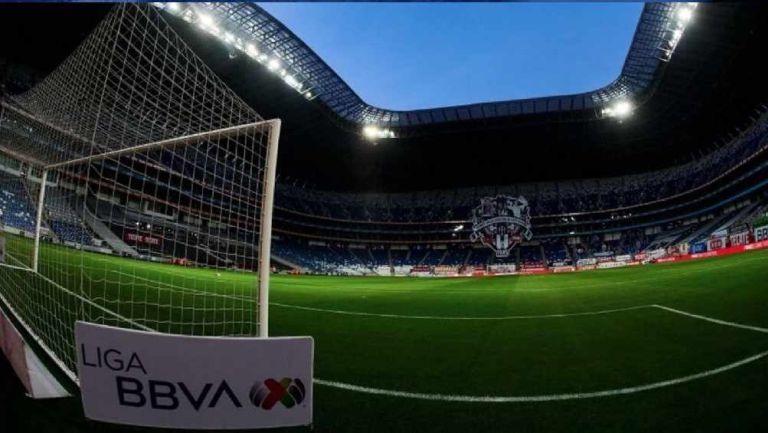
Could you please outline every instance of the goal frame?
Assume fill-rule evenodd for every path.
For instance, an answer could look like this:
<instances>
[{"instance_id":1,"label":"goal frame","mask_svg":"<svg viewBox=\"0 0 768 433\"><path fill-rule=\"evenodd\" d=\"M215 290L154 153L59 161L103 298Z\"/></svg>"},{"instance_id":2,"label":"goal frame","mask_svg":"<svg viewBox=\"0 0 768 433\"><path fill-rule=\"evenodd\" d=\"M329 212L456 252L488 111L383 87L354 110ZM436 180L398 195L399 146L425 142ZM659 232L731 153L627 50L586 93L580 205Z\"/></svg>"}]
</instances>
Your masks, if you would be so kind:
<instances>
[{"instance_id":1,"label":"goal frame","mask_svg":"<svg viewBox=\"0 0 768 433\"><path fill-rule=\"evenodd\" d=\"M205 139L215 139L235 135L245 130L268 128L268 138L266 144L265 166L262 181L262 189L260 227L259 235L257 279L258 337L265 338L269 337L269 292L271 265L272 220L273 216L277 161L281 122L279 118L260 121L156 141L50 164L46 164L33 158L17 158L20 160L42 171L40 188L37 201L33 250L31 260L31 271L38 275L40 248L40 242L47 178L50 171L70 166L79 165L114 157L160 148L177 147L198 142ZM3 103L1 108L11 110L35 121L41 123L36 117ZM17 153L0 147L0 152L6 153L16 159Z\"/></svg>"}]
</instances>

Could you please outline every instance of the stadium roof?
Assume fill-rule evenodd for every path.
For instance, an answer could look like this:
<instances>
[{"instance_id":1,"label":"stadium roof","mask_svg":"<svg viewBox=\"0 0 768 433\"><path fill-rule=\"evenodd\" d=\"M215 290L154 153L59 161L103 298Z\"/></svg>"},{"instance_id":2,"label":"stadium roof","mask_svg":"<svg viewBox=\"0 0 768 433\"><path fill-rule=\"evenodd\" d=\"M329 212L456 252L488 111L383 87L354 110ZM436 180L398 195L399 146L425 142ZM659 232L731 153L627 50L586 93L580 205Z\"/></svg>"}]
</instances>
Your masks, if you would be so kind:
<instances>
[{"instance_id":1,"label":"stadium roof","mask_svg":"<svg viewBox=\"0 0 768 433\"><path fill-rule=\"evenodd\" d=\"M214 71L263 116L283 118L279 170L283 179L335 190L396 191L617 175L670 166L707 152L730 137L768 97L762 54L768 38L768 30L762 25L768 18L768 5L756 2L699 5L683 35L672 33L676 48L671 52L669 27L675 17L671 4L646 4L620 78L604 88L582 94L410 111L391 111L367 105L333 70L286 27L253 4L195 4L214 16L218 35L201 28L195 17L184 19L185 6L165 13L170 23ZM45 73L57 64L92 28L108 7L104 5L2 6L0 37L10 34L30 35L20 53L16 47L8 47L16 60L23 60ZM635 105L634 115L624 120L602 116L602 107L628 98ZM361 136L361 126L370 122L392 130L397 138L370 141ZM34 20L49 31L35 34L23 28L25 20ZM277 64L271 62L273 53L279 53ZM57 34L54 44L46 35Z\"/></svg>"},{"instance_id":2,"label":"stadium roof","mask_svg":"<svg viewBox=\"0 0 768 433\"><path fill-rule=\"evenodd\" d=\"M473 120L515 116L545 112L561 112L599 108L613 101L638 98L650 87L660 65L669 59L680 36L678 14L681 9L694 7L684 3L650 3L645 6L621 73L615 80L606 86L585 93L519 100L491 102L449 107L404 111L397 111L368 104L321 58L288 28L255 3L160 4L161 8L190 22L231 37L231 44L264 63L279 65L273 68L285 69L301 86L300 91L310 99L317 99L342 119L361 125L374 125L384 128L403 128L462 120ZM207 24L199 22L202 15L210 20ZM238 47L238 39L242 41Z\"/></svg>"}]
</instances>

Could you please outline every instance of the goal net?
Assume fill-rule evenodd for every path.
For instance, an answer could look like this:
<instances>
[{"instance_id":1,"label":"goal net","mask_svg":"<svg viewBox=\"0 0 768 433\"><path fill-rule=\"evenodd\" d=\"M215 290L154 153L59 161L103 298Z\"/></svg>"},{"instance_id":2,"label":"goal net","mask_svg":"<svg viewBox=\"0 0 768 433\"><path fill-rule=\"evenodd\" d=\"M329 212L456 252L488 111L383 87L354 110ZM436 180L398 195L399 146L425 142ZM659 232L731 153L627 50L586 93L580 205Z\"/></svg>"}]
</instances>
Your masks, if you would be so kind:
<instances>
[{"instance_id":1,"label":"goal net","mask_svg":"<svg viewBox=\"0 0 768 433\"><path fill-rule=\"evenodd\" d=\"M157 10L147 4L118 4L71 56L32 90L2 102L0 119L0 299L74 380L74 322L78 320L157 332L197 335L266 335L265 289L269 272L269 235L279 121L264 120L226 86L173 31Z\"/></svg>"}]
</instances>

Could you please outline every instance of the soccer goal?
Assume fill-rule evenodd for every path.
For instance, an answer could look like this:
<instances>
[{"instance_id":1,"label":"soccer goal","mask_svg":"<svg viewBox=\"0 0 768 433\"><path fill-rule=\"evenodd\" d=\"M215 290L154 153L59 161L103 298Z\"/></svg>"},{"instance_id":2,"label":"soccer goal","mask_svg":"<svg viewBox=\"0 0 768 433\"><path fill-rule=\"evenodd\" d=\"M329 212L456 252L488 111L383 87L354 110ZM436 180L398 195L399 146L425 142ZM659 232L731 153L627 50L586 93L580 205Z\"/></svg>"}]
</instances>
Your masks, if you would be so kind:
<instances>
[{"instance_id":1,"label":"soccer goal","mask_svg":"<svg viewBox=\"0 0 768 433\"><path fill-rule=\"evenodd\" d=\"M222 336L267 336L271 225L280 120L264 120L226 86L175 33L155 8L145 4L118 4L71 56L32 90L1 102L0 123L0 300L72 379L76 380L73 331L76 320L162 333Z\"/></svg>"}]
</instances>

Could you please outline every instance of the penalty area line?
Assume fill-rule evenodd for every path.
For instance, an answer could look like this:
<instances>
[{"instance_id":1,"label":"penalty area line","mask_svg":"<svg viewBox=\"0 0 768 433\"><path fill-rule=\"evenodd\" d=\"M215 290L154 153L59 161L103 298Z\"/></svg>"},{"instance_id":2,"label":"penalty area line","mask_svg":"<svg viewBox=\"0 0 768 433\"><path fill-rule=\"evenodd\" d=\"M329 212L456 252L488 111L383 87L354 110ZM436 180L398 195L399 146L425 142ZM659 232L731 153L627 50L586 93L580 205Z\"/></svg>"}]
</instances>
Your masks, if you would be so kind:
<instances>
[{"instance_id":1,"label":"penalty area line","mask_svg":"<svg viewBox=\"0 0 768 433\"><path fill-rule=\"evenodd\" d=\"M315 384L327 387L368 394L421 400L451 402L482 403L520 403L545 402L586 399L632 394L676 385L701 379L719 374L759 360L768 356L768 351L764 351L754 355L717 368L677 378L637 386L590 392L532 395L502 396L481 396L421 393L368 387L340 382L321 379L314 379Z\"/></svg>"},{"instance_id":2,"label":"penalty area line","mask_svg":"<svg viewBox=\"0 0 768 433\"><path fill-rule=\"evenodd\" d=\"M721 325L764 333L768 333L768 328L765 328L751 325L747 325L723 320L701 315L695 314L665 306L656 304L655 303L652 307L676 314Z\"/></svg>"}]
</instances>

